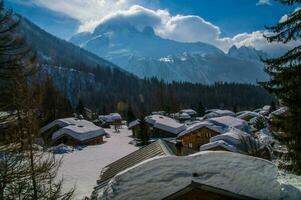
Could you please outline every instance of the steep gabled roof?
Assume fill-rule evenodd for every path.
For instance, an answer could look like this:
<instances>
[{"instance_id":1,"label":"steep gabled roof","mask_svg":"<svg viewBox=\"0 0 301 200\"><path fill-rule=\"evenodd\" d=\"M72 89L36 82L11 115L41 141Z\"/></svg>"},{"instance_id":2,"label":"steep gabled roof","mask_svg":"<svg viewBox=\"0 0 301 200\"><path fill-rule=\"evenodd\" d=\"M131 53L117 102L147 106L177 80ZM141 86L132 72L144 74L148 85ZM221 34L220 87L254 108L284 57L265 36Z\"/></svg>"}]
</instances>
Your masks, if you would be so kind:
<instances>
[{"instance_id":1,"label":"steep gabled roof","mask_svg":"<svg viewBox=\"0 0 301 200\"><path fill-rule=\"evenodd\" d=\"M225 116L221 117L218 117L207 120L217 125L223 126L231 128L235 128L243 131L248 132L250 131L250 128L247 122L246 121L235 117L229 116Z\"/></svg>"},{"instance_id":2,"label":"steep gabled roof","mask_svg":"<svg viewBox=\"0 0 301 200\"><path fill-rule=\"evenodd\" d=\"M233 194L237 198L245 197L248 199L280 199L281 186L277 179L278 173L277 167L272 163L263 159L236 153L221 151L208 151L204 152L199 152L192 155L180 157L174 156L163 156L148 160L116 175L108 185L100 191L98 199L129 199L133 200L148 199L163 199L190 185L192 181L197 183L203 185Z\"/></svg>"},{"instance_id":3,"label":"steep gabled roof","mask_svg":"<svg viewBox=\"0 0 301 200\"><path fill-rule=\"evenodd\" d=\"M207 128L212 130L216 132L221 134L226 132L228 129L228 127L222 126L220 126L208 121L202 121L190 125L182 132L177 136L180 137L181 137L188 134L192 133L197 130L203 128Z\"/></svg>"},{"instance_id":4,"label":"steep gabled roof","mask_svg":"<svg viewBox=\"0 0 301 200\"><path fill-rule=\"evenodd\" d=\"M157 141L150 144L114 162L103 168L100 175L100 179L98 180L97 181L97 185L96 185L92 194L92 198L96 198L96 196L102 188L106 186L113 177L124 170L132 167L146 160L159 156L177 155L176 154L176 149L175 144L162 140L157 140ZM195 153L196 153L196 151L183 147L182 152L183 155L189 155Z\"/></svg>"},{"instance_id":5,"label":"steep gabled roof","mask_svg":"<svg viewBox=\"0 0 301 200\"><path fill-rule=\"evenodd\" d=\"M204 117L208 119L215 117L230 116L235 116L235 113L229 110L223 110L215 109L211 109L213 110L209 110L207 114Z\"/></svg>"},{"instance_id":6,"label":"steep gabled roof","mask_svg":"<svg viewBox=\"0 0 301 200\"><path fill-rule=\"evenodd\" d=\"M85 120L74 118L66 118L62 119L58 119L41 128L40 130L40 134L43 134L48 130L56 126L60 127L57 131L52 134L52 140L54 141L64 136L69 136L79 141L84 141L103 135L107 134L106 133L102 128L95 125L92 122Z\"/></svg>"},{"instance_id":7,"label":"steep gabled roof","mask_svg":"<svg viewBox=\"0 0 301 200\"><path fill-rule=\"evenodd\" d=\"M258 113L250 111L243 111L245 112L241 112L238 116L237 114L237 118L243 119L247 117L256 117L260 116Z\"/></svg>"},{"instance_id":8,"label":"steep gabled roof","mask_svg":"<svg viewBox=\"0 0 301 200\"><path fill-rule=\"evenodd\" d=\"M140 120L138 119L135 120L129 123L128 128L129 129L130 129L140 124Z\"/></svg>"},{"instance_id":9,"label":"steep gabled roof","mask_svg":"<svg viewBox=\"0 0 301 200\"><path fill-rule=\"evenodd\" d=\"M172 133L176 135L180 133L182 131L186 129L186 126L169 117L168 117L161 115L150 115L145 118L145 121L149 124L153 125L154 128L160 129L167 132Z\"/></svg>"}]
</instances>

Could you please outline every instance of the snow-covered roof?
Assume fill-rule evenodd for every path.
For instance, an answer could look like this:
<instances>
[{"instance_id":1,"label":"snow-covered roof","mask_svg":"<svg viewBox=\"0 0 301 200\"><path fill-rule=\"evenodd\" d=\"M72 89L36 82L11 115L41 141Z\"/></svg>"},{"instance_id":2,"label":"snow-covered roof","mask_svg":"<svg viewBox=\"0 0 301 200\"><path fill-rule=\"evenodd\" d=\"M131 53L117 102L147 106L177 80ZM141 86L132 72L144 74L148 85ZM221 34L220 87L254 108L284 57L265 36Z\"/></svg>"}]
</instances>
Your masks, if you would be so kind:
<instances>
[{"instance_id":1,"label":"snow-covered roof","mask_svg":"<svg viewBox=\"0 0 301 200\"><path fill-rule=\"evenodd\" d=\"M160 139L144 147L139 149L112 163L103 168L101 172L100 178L97 182L97 186L94 189L93 196L107 184L110 179L111 179L117 174L122 171L126 169L134 166L148 159L159 156L173 155L177 155L177 150L175 144L165 139L163 140ZM195 153L196 153L196 151L186 147L182 147L182 155L189 155Z\"/></svg>"},{"instance_id":2,"label":"snow-covered roof","mask_svg":"<svg viewBox=\"0 0 301 200\"><path fill-rule=\"evenodd\" d=\"M178 112L180 113L175 113L174 117L178 119L187 120L191 118L191 116L187 113L183 112L185 113Z\"/></svg>"},{"instance_id":3,"label":"snow-covered roof","mask_svg":"<svg viewBox=\"0 0 301 200\"><path fill-rule=\"evenodd\" d=\"M53 133L52 138L54 141L64 136L69 136L77 140L82 142L99 136L105 135L107 133L102 128L97 126L90 122L85 120L80 120L81 122L75 125L69 125L60 129L57 131Z\"/></svg>"},{"instance_id":4,"label":"snow-covered roof","mask_svg":"<svg viewBox=\"0 0 301 200\"><path fill-rule=\"evenodd\" d=\"M134 127L135 126L140 124L140 120L138 119L135 120L129 123L128 128L130 129Z\"/></svg>"},{"instance_id":5,"label":"snow-covered roof","mask_svg":"<svg viewBox=\"0 0 301 200\"><path fill-rule=\"evenodd\" d=\"M242 119L250 117L251 118L260 116L258 113L250 111L244 111L238 114L240 115L237 115L237 119L238 118Z\"/></svg>"},{"instance_id":6,"label":"snow-covered roof","mask_svg":"<svg viewBox=\"0 0 301 200\"><path fill-rule=\"evenodd\" d=\"M282 107L274 111L269 114L269 118L273 117L274 116L280 116L287 112L288 111L288 107Z\"/></svg>"},{"instance_id":7,"label":"snow-covered roof","mask_svg":"<svg viewBox=\"0 0 301 200\"><path fill-rule=\"evenodd\" d=\"M11 115L10 114L9 112L5 112L1 111L0 114L0 119L5 118Z\"/></svg>"},{"instance_id":8,"label":"snow-covered roof","mask_svg":"<svg viewBox=\"0 0 301 200\"><path fill-rule=\"evenodd\" d=\"M271 107L270 105L266 105L262 107L262 110L267 111L269 111Z\"/></svg>"},{"instance_id":9,"label":"snow-covered roof","mask_svg":"<svg viewBox=\"0 0 301 200\"><path fill-rule=\"evenodd\" d=\"M235 113L229 110L223 110L216 109L212 110L213 111L207 113L204 117L208 119L216 117L227 116L235 116Z\"/></svg>"},{"instance_id":10,"label":"snow-covered roof","mask_svg":"<svg viewBox=\"0 0 301 200\"><path fill-rule=\"evenodd\" d=\"M52 140L56 140L64 136L69 136L79 141L84 141L103 135L107 134L106 133L102 128L95 125L93 123L86 120L82 120L75 118L63 118L65 119L60 119L56 120L45 126L40 130L41 135L42 134L46 131L53 127L58 126L60 127L57 131L52 134Z\"/></svg>"},{"instance_id":11,"label":"snow-covered roof","mask_svg":"<svg viewBox=\"0 0 301 200\"><path fill-rule=\"evenodd\" d=\"M270 106L268 105L266 105L261 108L254 110L254 112L256 112L262 115L267 115L268 114L270 110Z\"/></svg>"},{"instance_id":12,"label":"snow-covered roof","mask_svg":"<svg viewBox=\"0 0 301 200\"><path fill-rule=\"evenodd\" d=\"M241 151L235 146L230 144L225 141L221 140L218 140L216 141L205 144L200 147L200 151L207 151L218 147L223 148L231 152L233 152L237 153Z\"/></svg>"},{"instance_id":13,"label":"snow-covered roof","mask_svg":"<svg viewBox=\"0 0 301 200\"><path fill-rule=\"evenodd\" d=\"M278 171L276 166L272 163L266 160L240 154L222 151L204 151L188 156L183 157L169 156L158 157L147 160L116 175L98 194L98 199L132 199L130 200L143 199L151 200L156 199L163 199L185 188L193 182L206 185L220 189L229 191L235 194L257 199L280 199L281 189L280 183L277 180Z\"/></svg>"},{"instance_id":14,"label":"snow-covered roof","mask_svg":"<svg viewBox=\"0 0 301 200\"><path fill-rule=\"evenodd\" d=\"M185 130L186 126L183 124L179 123L175 120L171 118L161 115L152 115L145 117L145 121L150 124L154 127L158 129L175 134L177 134L184 130Z\"/></svg>"},{"instance_id":15,"label":"snow-covered roof","mask_svg":"<svg viewBox=\"0 0 301 200\"><path fill-rule=\"evenodd\" d=\"M73 118L66 118L54 120L54 121L41 128L40 131L41 134L53 127L58 126L62 128L69 125L73 125L77 124L80 119L72 117Z\"/></svg>"},{"instance_id":16,"label":"snow-covered roof","mask_svg":"<svg viewBox=\"0 0 301 200\"><path fill-rule=\"evenodd\" d=\"M153 115L165 115L166 113L166 111L154 111L150 113Z\"/></svg>"},{"instance_id":17,"label":"snow-covered roof","mask_svg":"<svg viewBox=\"0 0 301 200\"><path fill-rule=\"evenodd\" d=\"M229 116L224 116L222 117L211 118L207 120L209 121L216 124L217 125L224 126L232 128L236 128L238 129L249 133L250 131L250 127L246 121L235 117Z\"/></svg>"},{"instance_id":18,"label":"snow-covered roof","mask_svg":"<svg viewBox=\"0 0 301 200\"><path fill-rule=\"evenodd\" d=\"M178 135L178 137L185 136L183 135L189 134L199 129L203 128L207 128L212 130L216 132L221 134L226 132L228 128L228 127L217 125L216 124L209 121L200 121L202 122L197 122L193 123L190 125L188 125L186 129Z\"/></svg>"},{"instance_id":19,"label":"snow-covered roof","mask_svg":"<svg viewBox=\"0 0 301 200\"><path fill-rule=\"evenodd\" d=\"M198 114L197 113L195 110L191 109L183 109L179 111L181 112L179 113L185 113L191 116Z\"/></svg>"},{"instance_id":20,"label":"snow-covered roof","mask_svg":"<svg viewBox=\"0 0 301 200\"><path fill-rule=\"evenodd\" d=\"M272 136L272 134L269 130L268 128L263 128L265 129L261 129L258 133L258 137L261 147L270 145L273 141L274 143L274 140Z\"/></svg>"},{"instance_id":21,"label":"snow-covered roof","mask_svg":"<svg viewBox=\"0 0 301 200\"><path fill-rule=\"evenodd\" d=\"M101 115L98 117L99 119L104 121L107 122L112 122L118 120L122 120L122 118L120 114L118 113L111 113L108 115Z\"/></svg>"},{"instance_id":22,"label":"snow-covered roof","mask_svg":"<svg viewBox=\"0 0 301 200\"><path fill-rule=\"evenodd\" d=\"M253 138L249 134L234 128L231 128L228 132L218 135L215 136L210 138L210 142L214 142L220 140L222 140L237 147L239 147L241 143L241 139L242 137L246 137Z\"/></svg>"}]
</instances>

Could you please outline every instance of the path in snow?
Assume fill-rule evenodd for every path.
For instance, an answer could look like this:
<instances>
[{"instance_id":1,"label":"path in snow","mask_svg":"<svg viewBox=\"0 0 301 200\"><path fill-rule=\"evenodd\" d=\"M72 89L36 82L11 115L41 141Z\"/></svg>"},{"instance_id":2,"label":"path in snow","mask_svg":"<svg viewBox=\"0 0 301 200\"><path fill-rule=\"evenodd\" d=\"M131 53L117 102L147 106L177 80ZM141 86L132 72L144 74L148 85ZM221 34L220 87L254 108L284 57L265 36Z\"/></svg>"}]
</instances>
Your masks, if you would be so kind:
<instances>
[{"instance_id":1,"label":"path in snow","mask_svg":"<svg viewBox=\"0 0 301 200\"><path fill-rule=\"evenodd\" d=\"M138 149L139 148L127 143L133 139L128 136L131 135L131 131L125 127L119 131L121 133L115 133L114 129L104 129L109 133L111 137L109 138L105 138L105 143L100 145L90 146L85 147L84 149L61 155L57 155L56 157L59 158L63 157L63 161L61 166L59 170L59 177L63 177L64 181L64 189L72 188L74 185L76 186L75 199L81 199L85 196L90 196L93 189L99 176L101 169L112 162L117 160L122 157Z\"/></svg>"}]
</instances>

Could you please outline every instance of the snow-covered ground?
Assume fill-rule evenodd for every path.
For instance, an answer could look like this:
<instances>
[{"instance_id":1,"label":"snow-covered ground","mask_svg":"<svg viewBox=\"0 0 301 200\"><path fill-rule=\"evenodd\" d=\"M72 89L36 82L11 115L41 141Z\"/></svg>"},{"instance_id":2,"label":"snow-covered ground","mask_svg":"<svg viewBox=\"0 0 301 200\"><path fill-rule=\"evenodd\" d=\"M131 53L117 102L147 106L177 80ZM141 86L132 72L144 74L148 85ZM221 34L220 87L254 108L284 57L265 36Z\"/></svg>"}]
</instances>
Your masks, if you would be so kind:
<instances>
[{"instance_id":1,"label":"snow-covered ground","mask_svg":"<svg viewBox=\"0 0 301 200\"><path fill-rule=\"evenodd\" d=\"M288 172L283 171L279 171L278 174L278 181L282 184L284 189L286 189L286 191L291 197L291 199L301 199L301 176L299 176L292 174ZM284 197L283 199L285 199Z\"/></svg>"},{"instance_id":2,"label":"snow-covered ground","mask_svg":"<svg viewBox=\"0 0 301 200\"><path fill-rule=\"evenodd\" d=\"M99 176L101 169L112 162L117 160L122 157L138 149L139 148L129 144L128 143L133 139L129 137L131 135L131 131L124 127L120 131L120 133L115 133L115 129L104 129L109 133L111 137L109 138L105 138L105 143L98 145L92 146L88 146L80 150L76 150L72 152L64 154L58 154L55 156L59 159L63 156L63 161L61 166L59 170L59 177L62 177L64 180L64 191L76 185L75 199L81 199L86 196L90 196L93 189Z\"/></svg>"}]
</instances>

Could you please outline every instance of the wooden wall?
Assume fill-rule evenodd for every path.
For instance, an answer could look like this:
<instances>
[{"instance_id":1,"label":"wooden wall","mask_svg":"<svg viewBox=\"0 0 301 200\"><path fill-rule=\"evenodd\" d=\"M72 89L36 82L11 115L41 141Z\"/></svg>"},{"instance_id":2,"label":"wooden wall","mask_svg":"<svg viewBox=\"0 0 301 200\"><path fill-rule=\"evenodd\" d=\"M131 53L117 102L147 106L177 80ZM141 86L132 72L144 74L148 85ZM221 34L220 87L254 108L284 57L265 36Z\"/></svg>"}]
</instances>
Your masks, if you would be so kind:
<instances>
[{"instance_id":1,"label":"wooden wall","mask_svg":"<svg viewBox=\"0 0 301 200\"><path fill-rule=\"evenodd\" d=\"M220 134L206 127L203 127L191 133L185 135L180 138L182 141L183 145L189 148L199 151L199 149L201 145L209 143L210 138L214 136L218 135Z\"/></svg>"}]
</instances>

